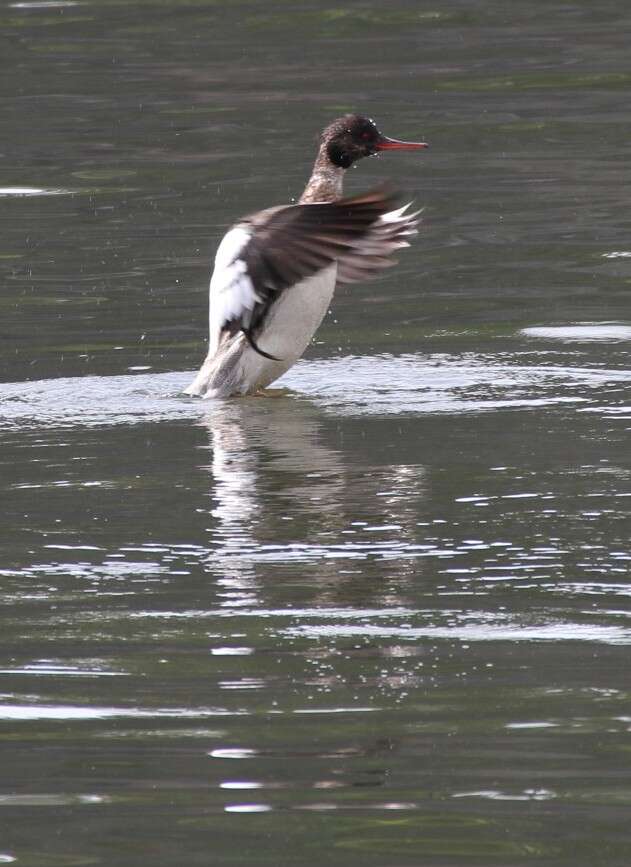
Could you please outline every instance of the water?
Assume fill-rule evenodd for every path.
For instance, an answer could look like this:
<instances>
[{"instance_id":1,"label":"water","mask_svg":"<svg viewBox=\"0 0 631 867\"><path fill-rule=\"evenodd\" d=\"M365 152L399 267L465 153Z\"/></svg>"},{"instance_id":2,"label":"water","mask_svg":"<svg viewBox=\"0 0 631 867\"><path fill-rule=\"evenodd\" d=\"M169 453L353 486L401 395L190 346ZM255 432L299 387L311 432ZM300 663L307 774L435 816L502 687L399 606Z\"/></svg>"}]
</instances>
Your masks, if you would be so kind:
<instances>
[{"instance_id":1,"label":"water","mask_svg":"<svg viewBox=\"0 0 631 867\"><path fill-rule=\"evenodd\" d=\"M629 752L631 324L629 289L628 9L621 2L548 4L356 2L336 7L312 3L118 2L4 2L0 12L8 74L2 77L0 466L1 521L0 862L35 867L234 864L399 867L626 867L631 859ZM206 403L180 396L204 354L207 278L213 248L223 229L244 212L298 196L310 166L317 129L345 110L365 110L393 137L429 140L431 151L366 161L348 175L348 192L359 192L389 178L425 208L422 233L396 266L376 282L341 288L314 345L271 397Z\"/></svg>"}]
</instances>

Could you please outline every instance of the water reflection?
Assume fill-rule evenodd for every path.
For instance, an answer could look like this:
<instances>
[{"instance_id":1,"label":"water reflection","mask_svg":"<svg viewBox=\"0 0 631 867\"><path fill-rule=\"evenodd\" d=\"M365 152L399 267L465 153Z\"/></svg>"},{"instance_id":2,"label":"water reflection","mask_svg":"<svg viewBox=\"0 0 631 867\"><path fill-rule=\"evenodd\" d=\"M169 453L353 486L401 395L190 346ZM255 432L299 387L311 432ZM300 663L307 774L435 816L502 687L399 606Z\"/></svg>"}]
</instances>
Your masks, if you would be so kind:
<instances>
[{"instance_id":1,"label":"water reflection","mask_svg":"<svg viewBox=\"0 0 631 867\"><path fill-rule=\"evenodd\" d=\"M40 867L106 864L274 864L404 865L628 865L628 754L629 449L628 136L621 105L628 88L628 11L622 3L517 4L442 2L438 11L412 2L333 4L232 2L9 1L0 15L14 75L4 87L2 296L3 360L0 400L3 555L0 565L4 694L0 703L4 822L0 861ZM177 396L201 354L210 246L232 218L296 194L311 156L313 132L369 91L375 113L412 138L422 120L436 144L426 168L377 160L348 179L351 193L389 176L427 207L427 224L404 262L378 282L341 291L310 355L285 380L294 397L222 408ZM378 83L371 48L379 46Z\"/></svg>"},{"instance_id":2,"label":"water reflection","mask_svg":"<svg viewBox=\"0 0 631 867\"><path fill-rule=\"evenodd\" d=\"M212 495L216 502L211 512L219 524L213 533L215 555L223 558L242 557L274 549L278 524L292 524L301 518L301 513L317 519L322 529L336 525L340 502L345 488L345 471L341 453L323 444L321 435L322 413L308 403L285 398L254 398L240 401L219 401L214 403L203 422L209 429L212 454L211 472L214 482ZM291 535L291 528L286 528L284 536Z\"/></svg>"},{"instance_id":3,"label":"water reflection","mask_svg":"<svg viewBox=\"0 0 631 867\"><path fill-rule=\"evenodd\" d=\"M301 558L300 553L313 537L337 532L346 483L342 454L322 441L322 414L310 404L283 397L214 402L203 421L209 432L212 461L208 467L212 481L210 493L213 503L210 513L214 520L210 540L211 553L206 566L216 577L221 606L232 608L239 606L264 607L258 595L258 564Z\"/></svg>"},{"instance_id":4,"label":"water reflection","mask_svg":"<svg viewBox=\"0 0 631 867\"><path fill-rule=\"evenodd\" d=\"M213 505L209 511L215 522L209 530L210 555L206 565L224 587L224 605L255 606L257 577L266 566L285 567L298 563L317 570L320 604L335 602L335 587L362 573L361 564L376 556L385 561L398 560L397 581L401 579L400 553L420 542L426 531L418 523L419 503L427 496L425 468L417 464L401 464L368 469L355 451L343 447L324 412L310 402L287 397L214 402L203 422L209 432L212 461L204 467L210 472ZM388 606L400 604L401 596L380 588L381 603Z\"/></svg>"},{"instance_id":5,"label":"water reflection","mask_svg":"<svg viewBox=\"0 0 631 867\"><path fill-rule=\"evenodd\" d=\"M321 442L319 414L314 408L287 398L254 398L241 401L214 401L203 422L209 431L212 460L208 467L212 481L210 493L213 503L209 513L213 519L207 568L216 575L222 607L255 606L259 603L256 561L275 558L291 550L306 521L312 528L314 521L321 531L335 523L335 509L344 486L343 466L338 453Z\"/></svg>"}]
</instances>

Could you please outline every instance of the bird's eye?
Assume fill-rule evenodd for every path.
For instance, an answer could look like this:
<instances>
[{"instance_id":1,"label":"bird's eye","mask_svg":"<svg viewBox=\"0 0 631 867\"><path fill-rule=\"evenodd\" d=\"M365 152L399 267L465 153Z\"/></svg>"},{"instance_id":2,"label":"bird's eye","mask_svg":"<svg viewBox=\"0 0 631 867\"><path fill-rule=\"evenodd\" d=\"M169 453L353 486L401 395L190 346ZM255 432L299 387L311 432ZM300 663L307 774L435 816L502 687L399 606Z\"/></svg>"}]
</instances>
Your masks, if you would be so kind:
<instances>
[{"instance_id":1,"label":"bird's eye","mask_svg":"<svg viewBox=\"0 0 631 867\"><path fill-rule=\"evenodd\" d=\"M371 137L370 133L366 131L367 132L363 132L361 136L362 140L369 140Z\"/></svg>"}]
</instances>

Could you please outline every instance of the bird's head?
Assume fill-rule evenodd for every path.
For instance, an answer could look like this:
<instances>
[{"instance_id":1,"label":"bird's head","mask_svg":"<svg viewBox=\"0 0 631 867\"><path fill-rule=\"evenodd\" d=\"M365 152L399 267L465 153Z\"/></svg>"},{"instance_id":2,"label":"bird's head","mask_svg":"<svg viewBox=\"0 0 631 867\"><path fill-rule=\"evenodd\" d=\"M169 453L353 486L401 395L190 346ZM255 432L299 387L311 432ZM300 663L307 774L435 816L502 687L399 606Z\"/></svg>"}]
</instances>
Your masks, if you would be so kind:
<instances>
[{"instance_id":1,"label":"bird's head","mask_svg":"<svg viewBox=\"0 0 631 867\"><path fill-rule=\"evenodd\" d=\"M325 148L328 159L336 166L346 169L350 167L352 163L364 157L371 156L387 150L415 150L424 149L429 146L424 142L409 142L388 138L381 133L372 119L361 115L349 114L335 120L322 131L321 146Z\"/></svg>"}]
</instances>

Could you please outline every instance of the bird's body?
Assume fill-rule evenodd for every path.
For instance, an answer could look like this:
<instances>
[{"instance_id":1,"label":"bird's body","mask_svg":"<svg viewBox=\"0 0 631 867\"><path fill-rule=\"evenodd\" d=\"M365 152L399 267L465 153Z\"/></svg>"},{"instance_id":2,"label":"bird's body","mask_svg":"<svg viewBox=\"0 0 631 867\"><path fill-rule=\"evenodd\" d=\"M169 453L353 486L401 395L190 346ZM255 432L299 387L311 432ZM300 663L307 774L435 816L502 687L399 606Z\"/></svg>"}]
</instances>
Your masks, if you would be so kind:
<instances>
[{"instance_id":1,"label":"bird's body","mask_svg":"<svg viewBox=\"0 0 631 867\"><path fill-rule=\"evenodd\" d=\"M222 345L214 344L192 384L186 389L186 393L206 397L225 397L233 395L252 393L264 388L281 376L301 357L328 310L335 289L337 265L333 264L327 268L309 277L292 287L291 291L284 293L272 307L257 337L257 344L275 358L268 358L253 348L242 333L237 334Z\"/></svg>"},{"instance_id":2,"label":"bird's body","mask_svg":"<svg viewBox=\"0 0 631 867\"><path fill-rule=\"evenodd\" d=\"M388 258L392 251L408 245L407 237L416 232L416 214L405 214L406 207L394 210L395 195L382 189L349 199L341 199L343 172L355 159L383 149L409 149L425 147L424 143L397 142L383 137L371 121L354 115L339 119L324 131L321 145L311 178L298 204L277 207L253 214L231 228L220 243L210 284L209 349L204 364L185 393L205 397L224 397L254 393L276 380L300 358L328 310L337 282L352 282L371 276L394 262Z\"/></svg>"}]
</instances>

